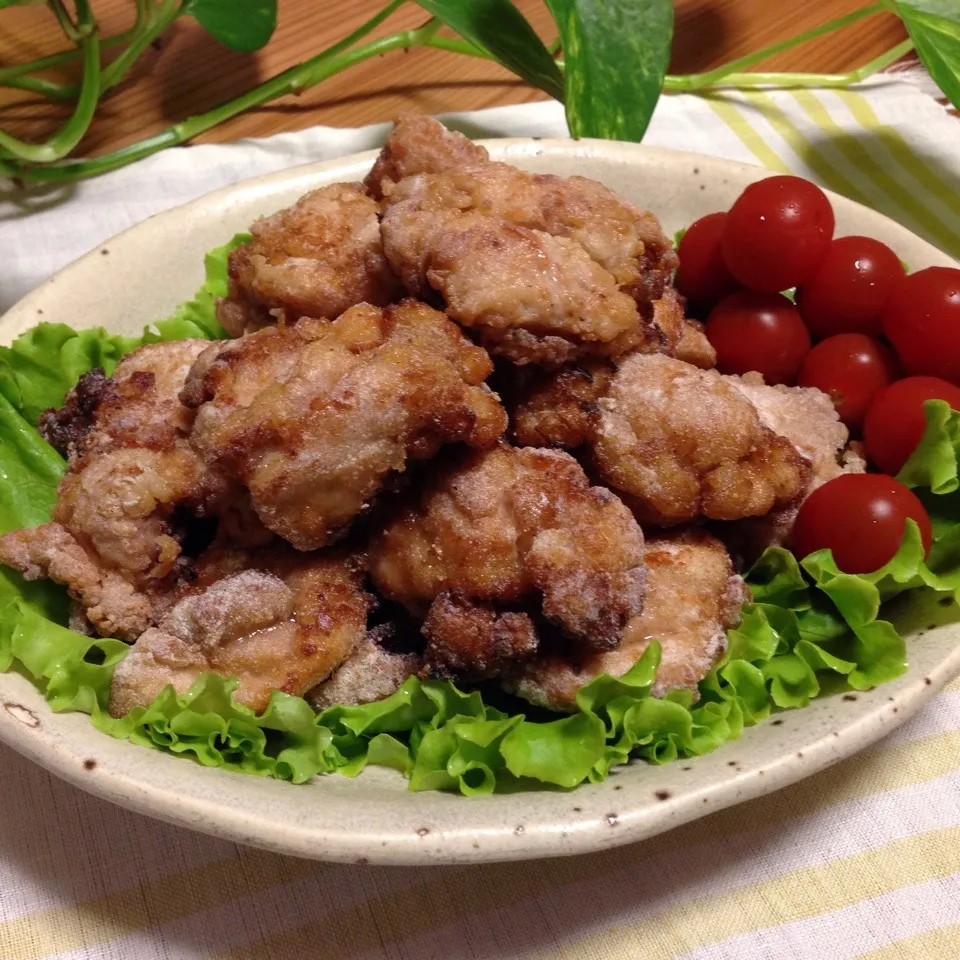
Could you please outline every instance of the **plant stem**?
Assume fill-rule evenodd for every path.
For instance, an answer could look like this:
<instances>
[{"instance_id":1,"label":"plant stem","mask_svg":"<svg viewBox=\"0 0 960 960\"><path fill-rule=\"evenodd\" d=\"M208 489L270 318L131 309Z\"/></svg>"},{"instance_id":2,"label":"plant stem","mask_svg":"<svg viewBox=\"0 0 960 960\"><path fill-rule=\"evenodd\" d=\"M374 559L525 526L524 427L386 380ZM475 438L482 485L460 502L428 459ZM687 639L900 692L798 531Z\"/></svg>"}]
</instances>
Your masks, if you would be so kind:
<instances>
[{"instance_id":1,"label":"plant stem","mask_svg":"<svg viewBox=\"0 0 960 960\"><path fill-rule=\"evenodd\" d=\"M421 45L428 47L480 58L491 60L495 59L492 54L469 42L461 39L437 36L433 36L425 40Z\"/></svg>"},{"instance_id":2,"label":"plant stem","mask_svg":"<svg viewBox=\"0 0 960 960\"><path fill-rule=\"evenodd\" d=\"M75 42L79 42L81 35L77 25L74 22L60 0L48 0L48 6L54 14L63 31L69 39Z\"/></svg>"},{"instance_id":3,"label":"plant stem","mask_svg":"<svg viewBox=\"0 0 960 960\"><path fill-rule=\"evenodd\" d=\"M77 84L63 84L41 78L26 76L19 76L6 81L0 81L0 86L13 89L19 89L37 94L53 100L69 101L75 99L78 89Z\"/></svg>"},{"instance_id":4,"label":"plant stem","mask_svg":"<svg viewBox=\"0 0 960 960\"><path fill-rule=\"evenodd\" d=\"M709 71L703 73L677 76L669 76L665 78L664 89L679 91L692 91L716 85L760 62L772 56L851 24L884 9L883 3L875 3L815 28Z\"/></svg>"},{"instance_id":5,"label":"plant stem","mask_svg":"<svg viewBox=\"0 0 960 960\"><path fill-rule=\"evenodd\" d=\"M100 92L103 93L115 86L122 78L147 46L163 33L182 12L181 0L164 0L157 10L150 10L145 29L133 39L123 52L101 72Z\"/></svg>"},{"instance_id":6,"label":"plant stem","mask_svg":"<svg viewBox=\"0 0 960 960\"><path fill-rule=\"evenodd\" d=\"M776 73L751 72L730 74L716 87L733 88L759 86L774 86L785 89L808 87L845 87L857 83L882 70L899 59L914 47L913 41L907 39L861 67L844 74ZM676 89L665 84L664 89Z\"/></svg>"},{"instance_id":7,"label":"plant stem","mask_svg":"<svg viewBox=\"0 0 960 960\"><path fill-rule=\"evenodd\" d=\"M98 102L100 78L100 45L95 23L87 0L77 0L79 46L83 56L83 78L79 97L73 115L52 137L42 144L30 144L0 131L0 150L18 160L30 163L49 163L63 158L79 143L91 123Z\"/></svg>"},{"instance_id":8,"label":"plant stem","mask_svg":"<svg viewBox=\"0 0 960 960\"><path fill-rule=\"evenodd\" d=\"M0 164L0 173L32 182L63 182L94 176L120 167L171 146L182 144L203 132L247 110L264 104L279 97L306 89L355 64L392 51L425 45L442 25L440 21L432 19L420 27L377 39L354 49L341 52L343 42L292 68L232 101L190 118L138 143L97 158L74 160L41 167L22 167L10 162Z\"/></svg>"},{"instance_id":9,"label":"plant stem","mask_svg":"<svg viewBox=\"0 0 960 960\"><path fill-rule=\"evenodd\" d=\"M79 47L22 64L0 67L0 86L16 87L21 85L14 84L10 81L38 71L54 68L78 59L81 55ZM137 0L135 22L130 29L120 34L101 40L100 47L104 49L124 43L135 37L145 25L149 10L149 0ZM76 85L63 85L65 90L72 89L74 96L77 89ZM45 95L56 96L52 93Z\"/></svg>"}]
</instances>

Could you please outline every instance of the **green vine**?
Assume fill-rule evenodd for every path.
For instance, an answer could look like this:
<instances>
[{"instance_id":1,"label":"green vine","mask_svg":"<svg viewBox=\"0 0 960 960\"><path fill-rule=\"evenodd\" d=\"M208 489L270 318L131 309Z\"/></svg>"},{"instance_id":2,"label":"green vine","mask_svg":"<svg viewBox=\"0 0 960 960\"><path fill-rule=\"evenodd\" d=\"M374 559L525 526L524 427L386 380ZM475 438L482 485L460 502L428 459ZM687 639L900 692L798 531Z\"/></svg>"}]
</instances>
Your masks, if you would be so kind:
<instances>
[{"instance_id":1,"label":"green vine","mask_svg":"<svg viewBox=\"0 0 960 960\"><path fill-rule=\"evenodd\" d=\"M931 13L927 0L883 0L709 71L686 75L666 75L673 30L672 0L546 0L560 35L545 46L510 0L420 0L418 5L431 15L422 26L366 41L370 33L410 0L391 0L377 14L340 41L234 99L121 149L93 158L72 156L92 123L98 107L146 50L180 17L192 16L216 38L238 50L253 51L269 41L276 21L276 0L131 0L135 19L128 31L102 39L88 0L46 0L45 4L71 46L64 51L26 63L0 67L0 85L74 105L73 113L61 128L41 143L28 143L0 129L0 173L24 182L66 182L99 175L193 138L243 112L315 86L354 65L392 51L419 47L493 60L564 101L572 135L641 140L661 92L691 92L720 87L841 87L863 81L914 48L953 103L960 104L960 10ZM911 37L859 68L843 74L755 72L750 69L770 57L884 11L897 14L904 22ZM80 61L81 81L61 84L44 73ZM104 51L120 48L111 62L104 62ZM27 0L0 0L1 9ZM454 30L455 36L438 34L443 26Z\"/></svg>"}]
</instances>

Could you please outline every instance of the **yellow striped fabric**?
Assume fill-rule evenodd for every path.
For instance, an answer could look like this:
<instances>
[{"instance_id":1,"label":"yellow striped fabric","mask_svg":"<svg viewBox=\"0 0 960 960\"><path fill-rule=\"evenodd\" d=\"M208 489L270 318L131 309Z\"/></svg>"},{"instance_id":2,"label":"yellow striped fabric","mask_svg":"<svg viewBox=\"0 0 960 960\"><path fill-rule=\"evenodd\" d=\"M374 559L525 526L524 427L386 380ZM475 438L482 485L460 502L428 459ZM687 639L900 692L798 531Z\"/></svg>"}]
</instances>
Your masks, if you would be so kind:
<instances>
[{"instance_id":1,"label":"yellow striped fabric","mask_svg":"<svg viewBox=\"0 0 960 960\"><path fill-rule=\"evenodd\" d=\"M246 849L121 811L56 780L5 748L0 752L0 960L309 960L313 957L430 960L477 958L561 960L915 960L960 956L960 684L951 682L923 712L882 742L787 790L719 812L637 845L576 858L469 867L395 869L317 864ZM906 83L868 85L852 91L751 91L665 98L650 129L649 142L761 164L771 170L799 173L900 220L947 251L960 254L960 123ZM249 176L266 157L364 148L383 132L314 130L255 147L203 148L206 163L230 181L239 155ZM562 135L562 112L557 105L534 104L453 118L489 135ZM84 225L94 208L101 219L116 195L130 199L137 185L106 180L60 214Z\"/></svg>"}]
</instances>

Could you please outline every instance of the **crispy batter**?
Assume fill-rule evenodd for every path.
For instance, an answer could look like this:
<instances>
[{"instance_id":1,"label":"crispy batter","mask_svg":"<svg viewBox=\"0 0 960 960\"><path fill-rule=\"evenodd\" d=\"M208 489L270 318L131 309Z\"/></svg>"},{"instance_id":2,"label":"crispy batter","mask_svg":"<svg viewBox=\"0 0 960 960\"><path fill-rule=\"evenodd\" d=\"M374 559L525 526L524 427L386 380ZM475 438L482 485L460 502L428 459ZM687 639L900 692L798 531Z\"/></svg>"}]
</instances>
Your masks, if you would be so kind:
<instances>
[{"instance_id":1,"label":"crispy batter","mask_svg":"<svg viewBox=\"0 0 960 960\"><path fill-rule=\"evenodd\" d=\"M430 117L405 114L400 116L364 183L371 196L380 200L393 184L407 177L419 174L474 167L489 161L489 155L485 148L475 144L459 132L447 129L442 123Z\"/></svg>"},{"instance_id":2,"label":"crispy batter","mask_svg":"<svg viewBox=\"0 0 960 960\"><path fill-rule=\"evenodd\" d=\"M653 303L653 322L665 336L666 340L663 352L677 359L704 369L713 368L716 364L716 352L705 335L703 326L699 321L684 318L685 303L683 297L671 286L666 286L661 297Z\"/></svg>"},{"instance_id":3,"label":"crispy batter","mask_svg":"<svg viewBox=\"0 0 960 960\"><path fill-rule=\"evenodd\" d=\"M470 210L575 241L614 278L619 286L643 305L658 299L677 265L677 258L656 217L629 204L599 182L578 176L564 178L547 174L532 174L507 164L491 162L486 151L428 117L404 117L397 125L366 182L375 195L385 195L388 206L413 195L443 207Z\"/></svg>"},{"instance_id":4,"label":"crispy batter","mask_svg":"<svg viewBox=\"0 0 960 960\"><path fill-rule=\"evenodd\" d=\"M500 389L511 417L514 440L518 445L556 447L574 449L590 442L595 436L600 420L600 401L610 388L616 369L614 362L594 357L556 371L534 369L500 370ZM703 333L701 325L683 318L683 300L671 287L654 305L654 318L666 337L665 352L698 367L709 368L715 364L715 353Z\"/></svg>"},{"instance_id":5,"label":"crispy batter","mask_svg":"<svg viewBox=\"0 0 960 960\"><path fill-rule=\"evenodd\" d=\"M426 614L427 670L453 676L489 676L511 659L529 656L537 638L528 613L538 603L544 618L559 626L575 645L587 649L609 649L618 643L625 623L643 607L642 533L626 507L608 490L591 486L575 459L562 452L502 446L487 453L469 455L441 472L417 497L408 499L373 538L370 550L370 573L378 589L416 614Z\"/></svg>"},{"instance_id":6,"label":"crispy batter","mask_svg":"<svg viewBox=\"0 0 960 960\"><path fill-rule=\"evenodd\" d=\"M535 363L554 368L586 355L616 356L642 345L652 350L654 330L642 324L634 301L618 289L614 279L573 241L479 214L426 210L398 203L387 211L382 226L385 253L412 293L424 296L431 287L443 295L449 316L466 328L478 330L481 342L491 353L504 356L517 364Z\"/></svg>"},{"instance_id":7,"label":"crispy batter","mask_svg":"<svg viewBox=\"0 0 960 960\"><path fill-rule=\"evenodd\" d=\"M749 562L760 555L767 546L786 543L802 500L817 487L843 473L863 473L867 465L857 450L848 447L849 434L828 396L817 389L764 384L760 373L749 373L741 377L729 378L733 386L753 403L763 424L792 443L798 452L808 460L812 469L798 497L791 503L764 516L743 521L720 533L743 562Z\"/></svg>"},{"instance_id":8,"label":"crispy batter","mask_svg":"<svg viewBox=\"0 0 960 960\"><path fill-rule=\"evenodd\" d=\"M305 194L293 206L256 221L251 228L252 240L229 253L229 295L217 303L217 314L221 325L235 337L277 322L294 322L302 316L333 319L360 301L384 306L399 296L399 286L383 255L379 227L379 204L364 193L362 184L341 182Z\"/></svg>"},{"instance_id":9,"label":"crispy batter","mask_svg":"<svg viewBox=\"0 0 960 960\"><path fill-rule=\"evenodd\" d=\"M49 577L65 584L100 634L132 639L149 624L154 596L175 580L182 547L175 513L182 509L211 514L230 502L229 487L222 477L210 471L190 447L186 436L193 414L176 399L191 364L207 345L206 341L186 340L144 346L123 358L110 379L90 378L68 396L62 412L47 411L44 430L67 446L68 470L60 484L52 523L6 535L0 542L0 559L32 578Z\"/></svg>"},{"instance_id":10,"label":"crispy batter","mask_svg":"<svg viewBox=\"0 0 960 960\"><path fill-rule=\"evenodd\" d=\"M369 597L363 592L354 560L343 554L302 556L284 546L253 553L216 549L199 564L198 581L184 591L155 627L144 632L114 673L110 703L110 714L121 717L133 707L149 705L168 683L181 695L201 673L208 670L238 678L237 700L260 713L267 707L273 690L301 696L322 681L346 659L365 636Z\"/></svg>"},{"instance_id":11,"label":"crispy batter","mask_svg":"<svg viewBox=\"0 0 960 960\"><path fill-rule=\"evenodd\" d=\"M425 305L409 301L382 310L365 304L354 307L332 323L304 320L292 327L270 328L230 344L217 358L205 357L181 396L190 406L201 402L191 440L208 462L240 479L249 490L254 508L264 525L303 550L316 548L340 538L357 515L366 510L391 477L404 470L408 459L430 459L444 443L463 442L475 447L491 446L506 428L506 416L495 395L482 385L493 367L486 353L468 342L453 323Z\"/></svg>"},{"instance_id":12,"label":"crispy batter","mask_svg":"<svg viewBox=\"0 0 960 960\"><path fill-rule=\"evenodd\" d=\"M621 493L640 519L668 526L701 516L724 520L763 515L794 500L808 481L810 466L790 442L763 425L753 404L725 377L667 357L632 355L622 363L602 404L602 412L592 457L604 480Z\"/></svg>"},{"instance_id":13,"label":"crispy batter","mask_svg":"<svg viewBox=\"0 0 960 960\"><path fill-rule=\"evenodd\" d=\"M420 658L415 654L394 652L384 648L371 630L357 645L351 654L332 674L329 678L308 692L305 697L317 711L336 705L365 704L386 698L396 692L408 677L416 673L420 667Z\"/></svg>"},{"instance_id":14,"label":"crispy batter","mask_svg":"<svg viewBox=\"0 0 960 960\"><path fill-rule=\"evenodd\" d=\"M538 370L520 371L520 377L511 378L513 389L506 394L505 401L511 415L514 441L520 446L576 448L588 443L594 436L600 413L600 401L606 394L616 371L610 362L596 359L554 372Z\"/></svg>"},{"instance_id":15,"label":"crispy batter","mask_svg":"<svg viewBox=\"0 0 960 960\"><path fill-rule=\"evenodd\" d=\"M652 693L656 697L676 688L696 689L698 683L712 668L726 649L726 629L739 623L740 608L749 595L743 580L734 574L728 554L720 542L697 528L649 537L643 554L648 570L647 595L643 612L628 623L620 647L608 652L595 653L579 659L554 655L538 658L524 665L514 676L506 678L505 687L534 703L555 710L576 710L575 696L579 688L601 674L624 675L642 655L653 637L660 641L663 654Z\"/></svg>"}]
</instances>

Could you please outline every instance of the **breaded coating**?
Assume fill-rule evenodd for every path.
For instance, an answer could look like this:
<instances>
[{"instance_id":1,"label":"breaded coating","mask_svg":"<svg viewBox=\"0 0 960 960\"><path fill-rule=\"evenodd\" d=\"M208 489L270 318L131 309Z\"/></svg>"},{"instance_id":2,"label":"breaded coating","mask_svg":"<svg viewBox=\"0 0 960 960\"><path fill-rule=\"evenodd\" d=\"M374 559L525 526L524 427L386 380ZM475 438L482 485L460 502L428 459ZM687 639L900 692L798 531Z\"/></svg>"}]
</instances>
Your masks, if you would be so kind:
<instances>
[{"instance_id":1,"label":"breaded coating","mask_svg":"<svg viewBox=\"0 0 960 960\"><path fill-rule=\"evenodd\" d=\"M447 317L418 302L409 301L382 309L363 304L350 309L333 323L305 319L291 327L269 328L228 345L218 356L205 357L181 394L185 402L198 408L191 441L208 463L238 479L248 488L254 509L264 525L303 551L336 541L384 487L413 460L432 458L445 443L461 442L480 448L493 445L506 428L506 416L496 397L482 384L493 368L487 353L471 344Z\"/></svg>"},{"instance_id":2,"label":"breaded coating","mask_svg":"<svg viewBox=\"0 0 960 960\"><path fill-rule=\"evenodd\" d=\"M432 173L473 167L489 162L489 155L486 149L474 143L461 133L449 129L431 117L404 113L397 120L394 127L364 183L370 195L379 199L396 183L405 178L423 173Z\"/></svg>"},{"instance_id":3,"label":"breaded coating","mask_svg":"<svg viewBox=\"0 0 960 960\"><path fill-rule=\"evenodd\" d=\"M470 210L578 243L594 261L612 275L617 285L642 305L659 298L679 262L655 215L629 204L599 182L578 176L563 178L548 174L532 174L508 164L491 162L486 151L427 117L405 117L397 124L366 182L375 196L385 196L387 207L414 194L449 209Z\"/></svg>"},{"instance_id":4,"label":"breaded coating","mask_svg":"<svg viewBox=\"0 0 960 960\"><path fill-rule=\"evenodd\" d=\"M811 466L790 442L763 425L754 405L726 378L711 370L701 370L670 357L632 355L621 364L601 405L600 421L591 456L602 479L622 495L641 520L669 526L701 516L726 520L763 515L796 499L808 481Z\"/></svg>"},{"instance_id":5,"label":"breaded coating","mask_svg":"<svg viewBox=\"0 0 960 960\"><path fill-rule=\"evenodd\" d=\"M628 623L621 643L615 650L574 658L555 655L539 657L523 666L515 675L505 678L504 687L533 703L554 710L575 711L578 689L602 673L621 677L639 660L653 637L660 641L663 654L651 695L660 696L674 688L696 689L698 683L719 660L726 649L726 629L739 623L741 606L750 597L744 581L734 574L729 555L719 541L697 528L657 535L647 540L644 557L648 572L647 594L643 612Z\"/></svg>"},{"instance_id":6,"label":"breaded coating","mask_svg":"<svg viewBox=\"0 0 960 960\"><path fill-rule=\"evenodd\" d=\"M653 348L653 330L642 323L633 299L620 291L612 276L593 261L576 242L491 217L397 204L386 212L382 225L385 253L411 293L426 297L431 287L443 295L448 315L467 329L475 329L484 348L519 365L530 363L555 368L587 355L616 356L638 347Z\"/></svg>"},{"instance_id":7,"label":"breaded coating","mask_svg":"<svg viewBox=\"0 0 960 960\"><path fill-rule=\"evenodd\" d=\"M81 603L99 633L131 640L149 625L154 594L165 590L177 576L183 532L177 512L214 514L231 503L229 483L206 466L188 444L187 435L194 414L176 399L192 363L208 345L206 341L186 340L143 346L122 359L111 378L104 378L100 370L84 376L59 411L46 411L39 429L68 456L68 469L59 486L51 523L0 538L0 559L32 578L48 577L65 584L73 598Z\"/></svg>"},{"instance_id":8,"label":"breaded coating","mask_svg":"<svg viewBox=\"0 0 960 960\"><path fill-rule=\"evenodd\" d=\"M185 589L159 622L141 635L113 675L109 709L112 716L122 716L134 707L149 705L169 683L182 695L204 670L239 678L236 700L261 713L267 706L274 689L299 697L330 675L364 639L370 598L364 593L356 563L347 555L298 554L284 546L250 554L212 548L212 555L199 562L197 582Z\"/></svg>"},{"instance_id":9,"label":"breaded coating","mask_svg":"<svg viewBox=\"0 0 960 960\"><path fill-rule=\"evenodd\" d=\"M254 222L250 231L253 238L228 254L229 279L228 296L217 303L217 318L229 334L237 337L277 322L294 322L302 316L333 319L353 305L363 302L384 305L398 298L401 289L383 255L379 226L379 204L365 194L362 183L340 183L317 189L301 197L293 206Z\"/></svg>"},{"instance_id":10,"label":"breaded coating","mask_svg":"<svg viewBox=\"0 0 960 960\"><path fill-rule=\"evenodd\" d=\"M411 653L397 653L384 648L377 640L375 632L371 631L361 639L351 654L332 674L329 678L308 692L305 697L317 711L336 705L351 705L368 703L384 699L397 691L408 677L416 673L420 667L420 657Z\"/></svg>"},{"instance_id":11,"label":"breaded coating","mask_svg":"<svg viewBox=\"0 0 960 960\"><path fill-rule=\"evenodd\" d=\"M585 361L580 364L554 372L535 369L520 371L521 376L512 378L513 389L506 393L505 402L511 413L513 439L519 446L577 448L586 444L594 438L601 411L600 400L606 395L615 374L613 363L599 359Z\"/></svg>"},{"instance_id":12,"label":"breaded coating","mask_svg":"<svg viewBox=\"0 0 960 960\"><path fill-rule=\"evenodd\" d=\"M849 433L828 396L815 388L788 387L783 385L765 385L759 373L749 373L741 377L730 377L731 384L757 408L761 423L788 440L811 465L811 471L798 497L791 503L764 516L742 521L719 533L742 561L748 563L757 558L767 546L784 544L788 539L801 503L817 487L843 473L863 473L867 464L857 450L848 446Z\"/></svg>"},{"instance_id":13,"label":"breaded coating","mask_svg":"<svg viewBox=\"0 0 960 960\"><path fill-rule=\"evenodd\" d=\"M553 372L536 369L501 370L498 384L511 417L513 439L518 445L556 447L574 449L589 443L595 436L600 420L600 401L610 388L616 369L616 363L595 357ZM715 364L715 353L704 335L700 324L683 318L683 300L672 288L668 288L661 299L654 303L654 318L669 340L663 349L666 353L695 366L709 368Z\"/></svg>"},{"instance_id":14,"label":"breaded coating","mask_svg":"<svg viewBox=\"0 0 960 960\"><path fill-rule=\"evenodd\" d=\"M666 286L661 297L653 303L653 322L664 335L666 342L662 352L679 360L704 369L714 368L716 364L716 352L705 335L703 324L695 320L685 318L685 303L683 297L671 286Z\"/></svg>"},{"instance_id":15,"label":"breaded coating","mask_svg":"<svg viewBox=\"0 0 960 960\"><path fill-rule=\"evenodd\" d=\"M152 600L134 578L111 568L92 550L85 549L61 524L51 522L37 527L17 530L0 537L0 562L17 570L28 580L50 579L67 586L75 604L71 625L83 623L83 614L100 635L133 640L151 624L154 607Z\"/></svg>"},{"instance_id":16,"label":"breaded coating","mask_svg":"<svg viewBox=\"0 0 960 960\"><path fill-rule=\"evenodd\" d=\"M414 497L396 509L372 540L369 552L371 578L382 593L417 615L426 614L426 672L469 679L493 675L515 660L528 658L536 647L537 633L531 614L536 609L581 649L610 649L619 642L625 623L642 609L645 577L642 561L643 534L628 510L608 489L592 487L578 464L567 453L501 446L489 452L470 454L442 471Z\"/></svg>"}]
</instances>

